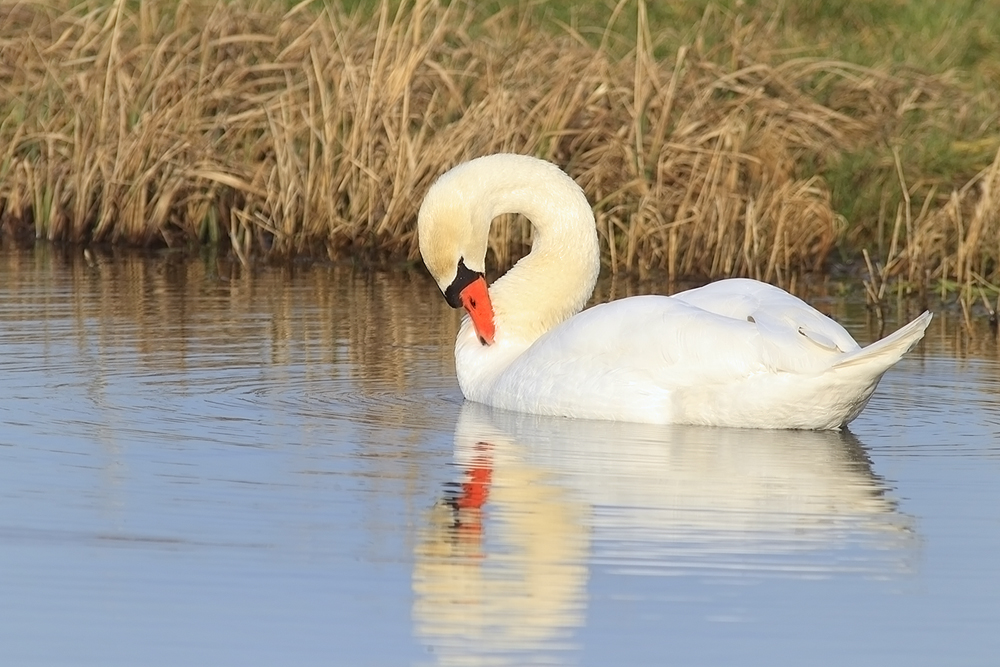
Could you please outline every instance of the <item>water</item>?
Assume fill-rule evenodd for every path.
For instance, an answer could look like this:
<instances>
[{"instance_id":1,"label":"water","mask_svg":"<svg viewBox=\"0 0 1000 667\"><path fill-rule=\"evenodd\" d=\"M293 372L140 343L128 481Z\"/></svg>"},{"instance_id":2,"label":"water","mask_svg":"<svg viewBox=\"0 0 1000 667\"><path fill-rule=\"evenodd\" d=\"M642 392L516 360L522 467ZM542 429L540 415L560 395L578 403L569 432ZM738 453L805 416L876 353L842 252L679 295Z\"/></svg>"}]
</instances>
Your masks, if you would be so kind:
<instances>
[{"instance_id":1,"label":"water","mask_svg":"<svg viewBox=\"0 0 1000 667\"><path fill-rule=\"evenodd\" d=\"M984 325L967 335L954 317L935 318L923 344L886 376L866 411L844 434L655 427L546 419L501 413L463 402L453 377L452 345L459 320L421 272L360 273L343 267L263 268L244 274L224 262L167 257L92 257L42 248L0 255L0 664L47 665L478 665L719 665L995 665L1000 655L1000 433L998 345ZM877 335L857 304L820 294L816 301L843 321L864 344Z\"/></svg>"}]
</instances>

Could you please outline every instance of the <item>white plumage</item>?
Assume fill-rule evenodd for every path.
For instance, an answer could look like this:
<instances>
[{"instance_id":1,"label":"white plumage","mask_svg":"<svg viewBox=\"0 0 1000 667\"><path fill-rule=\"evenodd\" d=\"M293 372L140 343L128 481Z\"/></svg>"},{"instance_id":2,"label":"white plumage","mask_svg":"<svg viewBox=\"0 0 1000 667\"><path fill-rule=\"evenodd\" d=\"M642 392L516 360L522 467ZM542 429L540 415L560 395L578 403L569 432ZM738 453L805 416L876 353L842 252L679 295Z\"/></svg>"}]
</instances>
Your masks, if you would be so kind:
<instances>
[{"instance_id":1,"label":"white plumage","mask_svg":"<svg viewBox=\"0 0 1000 667\"><path fill-rule=\"evenodd\" d=\"M548 415L654 423L677 423L766 428L835 429L854 419L865 406L883 373L921 338L932 316L927 312L885 339L862 349L843 327L794 296L774 286L748 279L724 280L671 296L640 296L607 303L579 312L592 292L600 266L594 216L581 190L563 171L544 161L524 156L500 154L474 159L447 172L429 190L418 216L420 249L426 265L444 293L462 293L462 303L469 312L456 341L456 370L465 398L504 409ZM522 213L533 223L535 240L531 252L487 290L482 277L490 224L498 214Z\"/></svg>"}]
</instances>

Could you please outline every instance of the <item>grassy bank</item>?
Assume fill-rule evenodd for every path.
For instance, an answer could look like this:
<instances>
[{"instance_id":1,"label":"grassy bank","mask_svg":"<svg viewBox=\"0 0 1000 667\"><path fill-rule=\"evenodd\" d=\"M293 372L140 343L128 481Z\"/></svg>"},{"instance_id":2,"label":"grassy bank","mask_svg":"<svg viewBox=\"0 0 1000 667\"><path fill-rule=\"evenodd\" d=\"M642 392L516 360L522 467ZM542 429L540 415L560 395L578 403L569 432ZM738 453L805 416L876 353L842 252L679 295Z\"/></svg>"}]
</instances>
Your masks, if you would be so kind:
<instances>
[{"instance_id":1,"label":"grassy bank","mask_svg":"<svg viewBox=\"0 0 1000 667\"><path fill-rule=\"evenodd\" d=\"M560 163L583 185L596 210L606 262L613 271L663 270L676 277L753 276L787 285L800 274L871 256L874 288L893 277L916 289L988 289L1000 280L1000 167L998 11L995 2L968 4L960 18L913 16L909 27L863 13L900 6L933 8L932 3L816 3L811 10L798 3L692 3L671 11L632 1L613 6L533 5L410 2L353 9L313 3L282 9L271 3L12 3L0 1L0 228L7 239L176 246L221 243L245 261L311 255L416 260L415 213L433 178L464 159L494 151L528 152ZM523 219L496 224L492 248L501 266L524 252L530 239Z\"/></svg>"}]
</instances>

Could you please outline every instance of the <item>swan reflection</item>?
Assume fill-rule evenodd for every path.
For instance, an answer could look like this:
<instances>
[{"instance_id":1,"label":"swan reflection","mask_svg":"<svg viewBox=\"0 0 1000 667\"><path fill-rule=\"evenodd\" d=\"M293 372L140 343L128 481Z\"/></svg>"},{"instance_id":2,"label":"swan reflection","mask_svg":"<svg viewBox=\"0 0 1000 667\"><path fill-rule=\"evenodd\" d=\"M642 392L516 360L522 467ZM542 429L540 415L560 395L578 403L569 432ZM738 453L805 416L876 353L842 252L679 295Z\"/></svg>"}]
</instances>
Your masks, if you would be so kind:
<instances>
[{"instance_id":1,"label":"swan reflection","mask_svg":"<svg viewBox=\"0 0 1000 667\"><path fill-rule=\"evenodd\" d=\"M878 574L905 569L914 537L905 517L899 514L858 440L850 432L760 431L556 419L503 411L465 402L455 431L455 461L462 472L431 511L415 547L414 618L417 634L432 647L440 664L526 664L528 655L556 662L586 615L588 567L643 574L691 574L716 577L822 576L855 571Z\"/></svg>"}]
</instances>

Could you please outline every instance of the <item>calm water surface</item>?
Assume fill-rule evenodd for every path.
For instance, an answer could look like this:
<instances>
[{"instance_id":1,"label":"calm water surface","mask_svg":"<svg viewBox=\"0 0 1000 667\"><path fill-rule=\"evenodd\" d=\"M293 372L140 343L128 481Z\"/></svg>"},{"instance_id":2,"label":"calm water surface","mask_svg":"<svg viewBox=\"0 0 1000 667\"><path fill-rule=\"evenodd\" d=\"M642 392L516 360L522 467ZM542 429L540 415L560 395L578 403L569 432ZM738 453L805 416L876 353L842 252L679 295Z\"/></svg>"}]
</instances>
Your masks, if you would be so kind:
<instances>
[{"instance_id":1,"label":"calm water surface","mask_svg":"<svg viewBox=\"0 0 1000 667\"><path fill-rule=\"evenodd\" d=\"M885 377L865 413L844 433L804 433L645 426L534 418L464 404L453 375L452 347L458 320L423 273L362 273L338 267L263 269L244 274L212 261L130 257L90 260L43 249L0 253L0 664L9 665L777 665L1000 665L1000 367L996 340L984 326L968 334L953 317L936 317L923 344ZM877 337L862 308L822 294L814 301L845 323L863 344Z\"/></svg>"}]
</instances>

